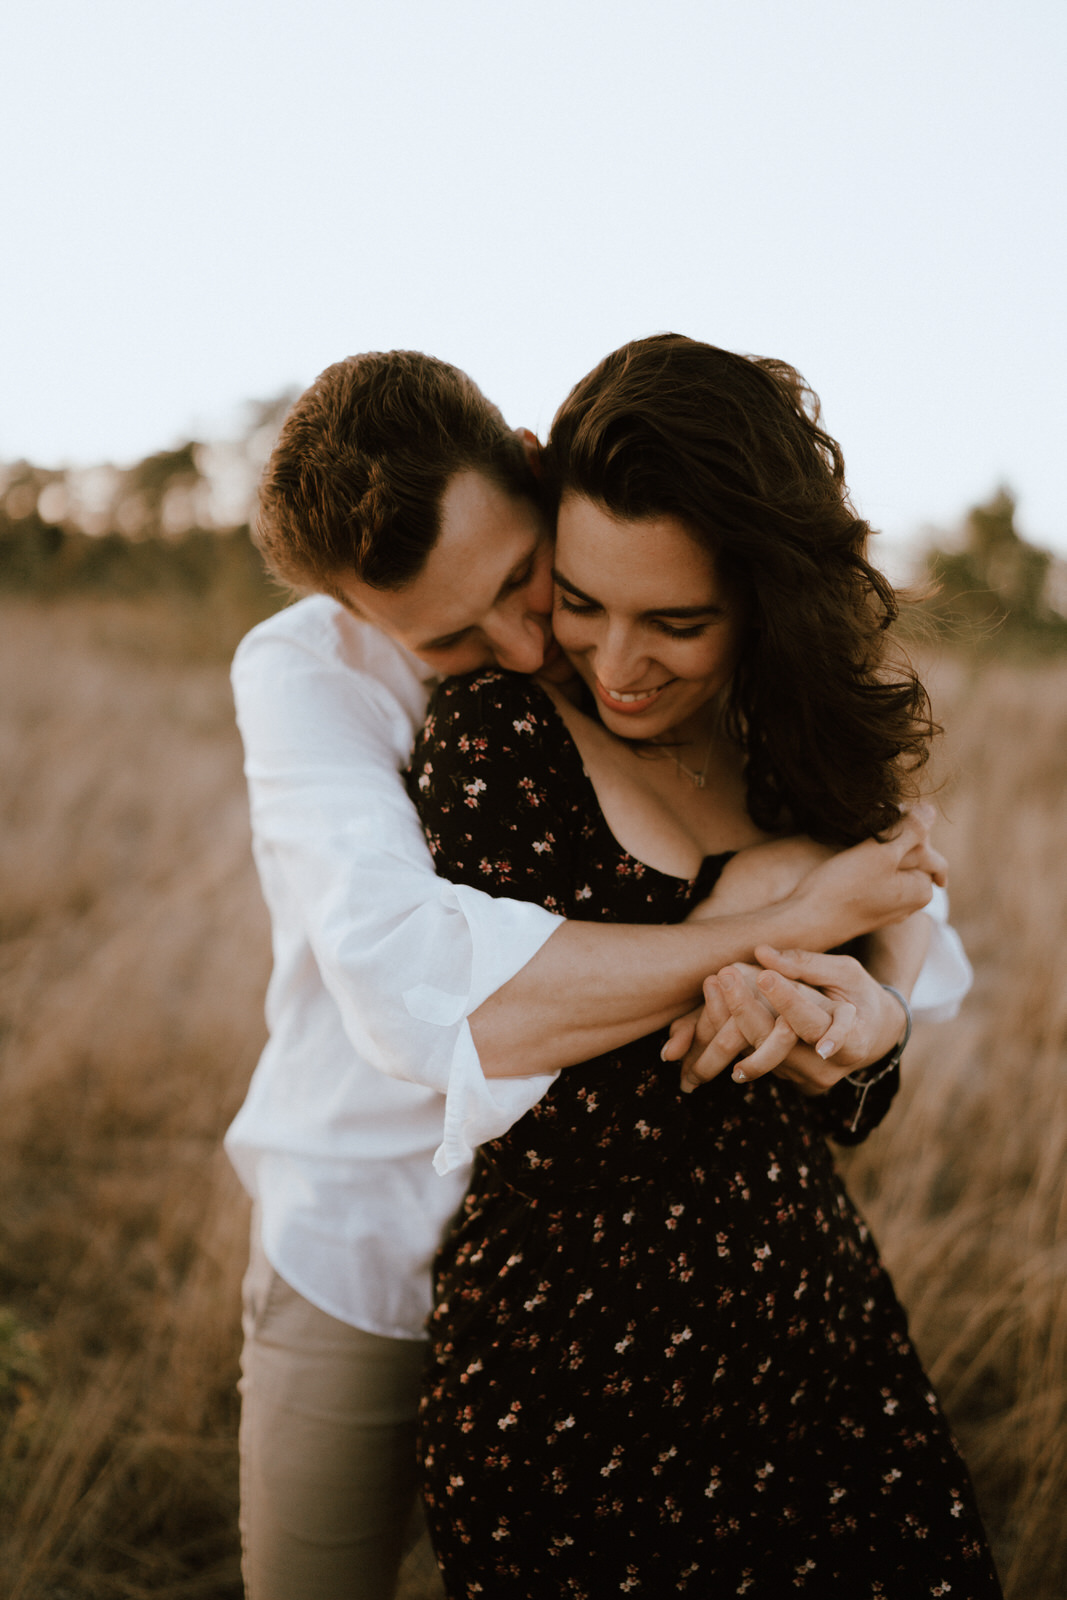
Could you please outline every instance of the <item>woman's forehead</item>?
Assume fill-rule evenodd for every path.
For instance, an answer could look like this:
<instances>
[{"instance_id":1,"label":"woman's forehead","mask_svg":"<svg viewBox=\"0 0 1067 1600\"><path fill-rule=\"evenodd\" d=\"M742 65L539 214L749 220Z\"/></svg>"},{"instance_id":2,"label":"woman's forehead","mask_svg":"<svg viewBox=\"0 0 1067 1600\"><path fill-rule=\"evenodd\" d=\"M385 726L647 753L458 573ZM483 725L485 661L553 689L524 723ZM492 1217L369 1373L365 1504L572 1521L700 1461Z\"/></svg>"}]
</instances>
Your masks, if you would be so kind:
<instances>
[{"instance_id":1,"label":"woman's forehead","mask_svg":"<svg viewBox=\"0 0 1067 1600\"><path fill-rule=\"evenodd\" d=\"M618 518L602 506L580 496L568 495L561 504L557 526L556 567L561 577L594 598L628 599L637 610L656 610L718 599L719 586L713 557L682 520L670 513L637 519Z\"/></svg>"}]
</instances>

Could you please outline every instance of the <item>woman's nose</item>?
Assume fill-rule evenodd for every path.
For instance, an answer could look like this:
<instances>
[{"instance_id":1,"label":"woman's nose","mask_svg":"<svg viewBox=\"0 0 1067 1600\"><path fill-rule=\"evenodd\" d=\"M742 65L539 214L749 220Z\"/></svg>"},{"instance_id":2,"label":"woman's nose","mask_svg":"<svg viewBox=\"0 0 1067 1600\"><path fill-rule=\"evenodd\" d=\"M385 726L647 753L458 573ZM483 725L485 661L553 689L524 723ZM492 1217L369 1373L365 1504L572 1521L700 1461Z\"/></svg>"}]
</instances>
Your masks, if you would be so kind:
<instances>
[{"instance_id":1,"label":"woman's nose","mask_svg":"<svg viewBox=\"0 0 1067 1600\"><path fill-rule=\"evenodd\" d=\"M597 677L606 687L625 692L628 688L641 686L639 681L647 663L628 627L607 625L600 634L594 649L594 664Z\"/></svg>"}]
</instances>

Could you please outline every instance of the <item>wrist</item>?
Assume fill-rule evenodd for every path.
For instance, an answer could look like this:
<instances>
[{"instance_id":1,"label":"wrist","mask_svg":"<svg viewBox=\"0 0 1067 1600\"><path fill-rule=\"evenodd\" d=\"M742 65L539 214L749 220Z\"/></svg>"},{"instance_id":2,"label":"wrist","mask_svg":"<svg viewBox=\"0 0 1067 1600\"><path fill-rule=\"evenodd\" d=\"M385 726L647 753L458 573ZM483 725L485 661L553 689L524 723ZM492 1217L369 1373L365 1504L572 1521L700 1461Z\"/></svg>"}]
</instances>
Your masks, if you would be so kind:
<instances>
[{"instance_id":1,"label":"wrist","mask_svg":"<svg viewBox=\"0 0 1067 1600\"><path fill-rule=\"evenodd\" d=\"M840 910L823 903L819 895L811 889L805 890L802 883L789 897L770 908L768 914L776 929L775 936L758 942L767 942L780 949L799 949L823 952L845 942L850 935L843 933Z\"/></svg>"},{"instance_id":2,"label":"wrist","mask_svg":"<svg viewBox=\"0 0 1067 1600\"><path fill-rule=\"evenodd\" d=\"M867 1066L847 1075L844 1081L860 1092L859 1099L850 1127L850 1132L856 1132L869 1090L882 1081L890 1074L898 1071L903 1052L910 1038L912 1029L912 1015L907 999L899 990L889 985L881 985L888 998L892 1000L900 1022L902 1012L902 1026L898 1031L897 1042L880 1058Z\"/></svg>"},{"instance_id":3,"label":"wrist","mask_svg":"<svg viewBox=\"0 0 1067 1600\"><path fill-rule=\"evenodd\" d=\"M899 987L882 981L880 985L888 1011L885 1037L891 1041L887 1047L886 1054L896 1052L898 1061L911 1036L913 1021L908 997Z\"/></svg>"}]
</instances>

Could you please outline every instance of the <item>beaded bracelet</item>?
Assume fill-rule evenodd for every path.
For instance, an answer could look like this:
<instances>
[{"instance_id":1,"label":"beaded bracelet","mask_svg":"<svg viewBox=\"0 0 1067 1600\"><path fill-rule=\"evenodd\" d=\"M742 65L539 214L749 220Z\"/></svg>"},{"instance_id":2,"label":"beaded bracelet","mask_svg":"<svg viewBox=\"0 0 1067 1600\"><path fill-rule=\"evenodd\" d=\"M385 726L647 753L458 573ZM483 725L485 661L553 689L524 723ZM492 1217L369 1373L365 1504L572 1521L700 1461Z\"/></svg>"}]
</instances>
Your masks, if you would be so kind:
<instances>
[{"instance_id":1,"label":"beaded bracelet","mask_svg":"<svg viewBox=\"0 0 1067 1600\"><path fill-rule=\"evenodd\" d=\"M904 1009L906 1024L903 1037L887 1055L867 1068L859 1069L857 1073L847 1075L844 1081L861 1090L860 1099L849 1130L854 1133L858 1126L869 1090L898 1066L911 1036L913 1021L910 1005L904 995L893 986L882 984L882 988L896 997Z\"/></svg>"}]
</instances>

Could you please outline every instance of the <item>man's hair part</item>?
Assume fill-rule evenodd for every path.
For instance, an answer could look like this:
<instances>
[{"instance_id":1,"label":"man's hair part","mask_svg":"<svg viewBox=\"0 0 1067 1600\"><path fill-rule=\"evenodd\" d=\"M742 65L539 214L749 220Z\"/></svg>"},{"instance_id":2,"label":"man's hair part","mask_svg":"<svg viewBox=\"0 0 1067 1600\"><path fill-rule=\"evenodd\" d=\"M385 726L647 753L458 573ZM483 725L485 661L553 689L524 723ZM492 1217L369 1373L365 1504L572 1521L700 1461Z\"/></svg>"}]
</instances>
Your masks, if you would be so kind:
<instances>
[{"instance_id":1,"label":"man's hair part","mask_svg":"<svg viewBox=\"0 0 1067 1600\"><path fill-rule=\"evenodd\" d=\"M538 487L520 438L509 429L500 412L461 369L416 351L396 351L355 355L328 367L296 401L284 422L261 481L256 541L272 574L292 589L324 592L342 600L338 579L355 576L376 589L399 589L419 575L439 535L441 498L453 476L468 469L478 471L506 493L539 501Z\"/></svg>"}]
</instances>

